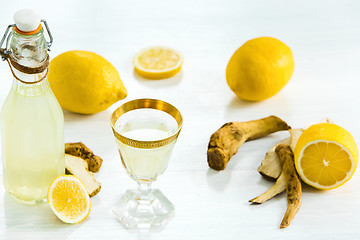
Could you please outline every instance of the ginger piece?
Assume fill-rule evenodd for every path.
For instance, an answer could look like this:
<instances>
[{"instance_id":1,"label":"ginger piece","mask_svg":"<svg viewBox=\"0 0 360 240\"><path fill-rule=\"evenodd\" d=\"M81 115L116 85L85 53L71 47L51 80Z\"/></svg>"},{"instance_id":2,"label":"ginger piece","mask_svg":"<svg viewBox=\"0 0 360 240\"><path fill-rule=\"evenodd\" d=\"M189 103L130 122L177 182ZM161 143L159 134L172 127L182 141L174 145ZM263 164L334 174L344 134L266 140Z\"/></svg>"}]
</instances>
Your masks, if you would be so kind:
<instances>
[{"instance_id":1,"label":"ginger piece","mask_svg":"<svg viewBox=\"0 0 360 240\"><path fill-rule=\"evenodd\" d=\"M289 146L285 144L281 144L276 147L275 151L278 155L280 162L283 162L283 166L282 171L279 177L274 185L264 193L259 196L255 198L250 200L250 202L257 203L261 204L278 194L286 190L287 194L288 207L281 223L280 228L286 228L290 223L299 209L301 204L301 183L298 177L295 169L294 160L294 156Z\"/></svg>"},{"instance_id":2,"label":"ginger piece","mask_svg":"<svg viewBox=\"0 0 360 240\"><path fill-rule=\"evenodd\" d=\"M302 129L289 129L289 132L291 136L290 138L287 138L281 141L271 148L266 154L258 169L258 172L264 176L274 179L277 179L282 171L282 167L283 163L281 163L278 156L275 152L276 147L281 144L285 144L290 146L293 152L300 136L304 130Z\"/></svg>"},{"instance_id":3,"label":"ginger piece","mask_svg":"<svg viewBox=\"0 0 360 240\"><path fill-rule=\"evenodd\" d=\"M305 129L290 129L289 131L291 136L290 139L290 143L289 145L292 151L294 152L297 142L304 130Z\"/></svg>"},{"instance_id":4,"label":"ginger piece","mask_svg":"<svg viewBox=\"0 0 360 240\"><path fill-rule=\"evenodd\" d=\"M301 183L297 174L296 169L295 171L294 157L293 153L290 147L286 145L279 145L276 149L276 153L278 154L279 158L284 160L283 170L286 180L286 186L287 198L288 206L280 226L281 229L289 226L296 213L297 213L301 205L301 193L302 189L301 187Z\"/></svg>"},{"instance_id":5,"label":"ginger piece","mask_svg":"<svg viewBox=\"0 0 360 240\"><path fill-rule=\"evenodd\" d=\"M101 188L101 183L97 182L92 172L88 171L88 166L87 162L83 159L82 158L67 154L65 154L65 163L66 171L71 174L77 177L81 180L84 185L86 190L90 197L94 196L99 192Z\"/></svg>"},{"instance_id":6,"label":"ginger piece","mask_svg":"<svg viewBox=\"0 0 360 240\"><path fill-rule=\"evenodd\" d=\"M65 146L65 153L82 158L86 161L88 165L88 169L92 172L97 172L99 171L103 161L99 156L94 155L92 151L84 144L82 142L78 142L76 143L66 143Z\"/></svg>"},{"instance_id":7,"label":"ginger piece","mask_svg":"<svg viewBox=\"0 0 360 240\"><path fill-rule=\"evenodd\" d=\"M330 118L326 117L322 119L321 119L320 123L334 123Z\"/></svg>"},{"instance_id":8,"label":"ginger piece","mask_svg":"<svg viewBox=\"0 0 360 240\"><path fill-rule=\"evenodd\" d=\"M283 162L281 162L278 156L275 151L276 147L281 144L284 144L289 145L290 143L290 137L285 139L284 139L275 145L266 153L265 157L262 161L260 166L259 166L257 170L261 175L274 179L278 179L278 178L282 172L282 168ZM292 129L288 130L291 131L291 130Z\"/></svg>"},{"instance_id":9,"label":"ginger piece","mask_svg":"<svg viewBox=\"0 0 360 240\"><path fill-rule=\"evenodd\" d=\"M240 146L246 141L257 139L278 131L291 129L286 122L275 116L269 116L269 117L261 119L251 121L247 122L230 122L225 124L219 129L211 135L210 140L208 145L207 158L208 164L210 168L217 170L224 170L227 164L230 160L232 156L236 154Z\"/></svg>"},{"instance_id":10,"label":"ginger piece","mask_svg":"<svg viewBox=\"0 0 360 240\"><path fill-rule=\"evenodd\" d=\"M270 154L271 159L268 159L266 163L269 163L266 168L267 172L271 172L279 171L280 168L280 176L276 177L277 179L274 185L265 192L257 197L253 199L249 200L249 202L261 204L275 196L281 193L285 190L287 183L283 166L285 164L284 161L285 160L282 156L281 159L276 151L276 150L278 146L287 145L289 145L284 143L290 143L290 138L286 138L280 142L270 149L266 156L267 156L270 151L271 156ZM259 168L263 166L263 163L262 164ZM263 161L266 159L266 157Z\"/></svg>"},{"instance_id":11,"label":"ginger piece","mask_svg":"<svg viewBox=\"0 0 360 240\"><path fill-rule=\"evenodd\" d=\"M253 199L249 200L249 202L261 204L275 196L281 193L286 190L285 189L287 184L284 171L282 171L280 175L277 179L274 185L265 192L257 197Z\"/></svg>"}]
</instances>

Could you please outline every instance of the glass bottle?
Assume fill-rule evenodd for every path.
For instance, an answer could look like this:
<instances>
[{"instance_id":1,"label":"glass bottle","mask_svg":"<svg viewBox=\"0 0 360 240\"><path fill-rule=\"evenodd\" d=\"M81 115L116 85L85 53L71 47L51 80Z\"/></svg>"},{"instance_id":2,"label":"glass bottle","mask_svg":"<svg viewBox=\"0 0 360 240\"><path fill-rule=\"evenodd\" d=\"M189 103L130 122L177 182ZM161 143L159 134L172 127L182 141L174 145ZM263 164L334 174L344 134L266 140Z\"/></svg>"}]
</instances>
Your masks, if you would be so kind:
<instances>
[{"instance_id":1,"label":"glass bottle","mask_svg":"<svg viewBox=\"0 0 360 240\"><path fill-rule=\"evenodd\" d=\"M65 169L64 132L64 119L62 110L50 87L47 78L48 65L49 61L47 50L51 44L46 42L44 35L44 31L37 14L30 10L26 9L18 11L14 16L15 25L9 25L12 27L10 49L5 49L6 57L14 77L10 92L3 105L0 113L3 173L4 184L7 191L21 202L32 204L46 201L47 191L50 184L58 175L63 174ZM52 40L52 38L45 21L41 20L45 25ZM28 25L39 26L34 30ZM6 31L3 41L6 37Z\"/></svg>"}]
</instances>

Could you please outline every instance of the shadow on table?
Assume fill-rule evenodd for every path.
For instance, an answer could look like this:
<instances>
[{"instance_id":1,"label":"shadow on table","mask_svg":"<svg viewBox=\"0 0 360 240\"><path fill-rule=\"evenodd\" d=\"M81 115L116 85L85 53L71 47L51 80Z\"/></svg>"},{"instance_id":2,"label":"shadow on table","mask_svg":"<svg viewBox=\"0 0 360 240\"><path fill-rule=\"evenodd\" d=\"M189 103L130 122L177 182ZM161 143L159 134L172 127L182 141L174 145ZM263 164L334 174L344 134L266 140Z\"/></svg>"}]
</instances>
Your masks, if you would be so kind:
<instances>
[{"instance_id":1,"label":"shadow on table","mask_svg":"<svg viewBox=\"0 0 360 240\"><path fill-rule=\"evenodd\" d=\"M90 119L96 117L95 114L84 114L76 113L69 111L65 109L61 109L63 110L64 118L64 120L67 122L73 122L82 121L86 119Z\"/></svg>"},{"instance_id":2,"label":"shadow on table","mask_svg":"<svg viewBox=\"0 0 360 240\"><path fill-rule=\"evenodd\" d=\"M154 87L158 88L171 86L176 85L180 83L183 77L183 70L181 70L174 76L169 78L163 79L156 79L158 80L153 79L149 79L141 77L134 69L133 74L134 78L136 79L142 84L149 87Z\"/></svg>"},{"instance_id":3,"label":"shadow on table","mask_svg":"<svg viewBox=\"0 0 360 240\"><path fill-rule=\"evenodd\" d=\"M253 120L249 114L253 114L252 108L258 108L259 105L263 103L259 102L255 102L243 100L234 95L234 96L231 101L227 104L224 114L224 118L227 122L234 121L246 121Z\"/></svg>"},{"instance_id":4,"label":"shadow on table","mask_svg":"<svg viewBox=\"0 0 360 240\"><path fill-rule=\"evenodd\" d=\"M319 194L324 194L328 192L329 191L317 189L311 186L306 184L307 183L301 182L302 184L302 192L304 193Z\"/></svg>"},{"instance_id":5,"label":"shadow on table","mask_svg":"<svg viewBox=\"0 0 360 240\"><path fill-rule=\"evenodd\" d=\"M207 182L208 186L218 192L223 192L228 184L230 180L232 171L232 169L226 169L222 171L217 171L210 168L209 168L207 172Z\"/></svg>"},{"instance_id":6,"label":"shadow on table","mask_svg":"<svg viewBox=\"0 0 360 240\"><path fill-rule=\"evenodd\" d=\"M152 239L152 237L156 239L156 234L159 234L167 227L165 226L161 228L149 229L127 229L128 232L133 235L136 236L138 240L148 240ZM122 224L120 220L118 220L120 225L123 225Z\"/></svg>"},{"instance_id":7,"label":"shadow on table","mask_svg":"<svg viewBox=\"0 0 360 240\"><path fill-rule=\"evenodd\" d=\"M291 111L290 105L288 104L289 100L286 95L280 93L268 99L261 101L249 101L243 100L235 96L233 98L228 104L226 108L225 115L225 119L228 119L230 121L247 121L252 120L249 115L252 115L256 117L259 116L258 118L263 117L266 117L266 115L277 115ZM266 114L264 116L260 113Z\"/></svg>"},{"instance_id":8,"label":"shadow on table","mask_svg":"<svg viewBox=\"0 0 360 240\"><path fill-rule=\"evenodd\" d=\"M20 232L23 236L24 233L47 232L51 232L52 239L66 239L66 236L70 235L71 233L70 229L75 229L81 226L79 225L68 225L60 221L55 215L50 208L47 203L40 204L36 205L28 205L17 202L16 200L7 193L4 196L4 212L6 229L2 236L6 237L3 239L17 239L16 237ZM63 229L60 234L55 233L58 229Z\"/></svg>"},{"instance_id":9,"label":"shadow on table","mask_svg":"<svg viewBox=\"0 0 360 240\"><path fill-rule=\"evenodd\" d=\"M249 101L243 100L241 99L236 96L234 96L230 103L228 105L227 110L239 109L250 108L262 102L251 101Z\"/></svg>"}]
</instances>

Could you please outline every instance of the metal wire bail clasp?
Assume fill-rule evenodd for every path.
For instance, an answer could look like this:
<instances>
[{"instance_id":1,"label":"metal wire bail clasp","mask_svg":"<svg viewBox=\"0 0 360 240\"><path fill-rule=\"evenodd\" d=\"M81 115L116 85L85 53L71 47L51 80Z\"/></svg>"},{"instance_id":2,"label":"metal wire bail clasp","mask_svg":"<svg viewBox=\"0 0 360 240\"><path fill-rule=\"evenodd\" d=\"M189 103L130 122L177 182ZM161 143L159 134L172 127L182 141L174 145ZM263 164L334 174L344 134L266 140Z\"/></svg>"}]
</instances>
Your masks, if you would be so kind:
<instances>
[{"instance_id":1,"label":"metal wire bail clasp","mask_svg":"<svg viewBox=\"0 0 360 240\"><path fill-rule=\"evenodd\" d=\"M43 22L45 26L45 28L48 34L50 40L49 42L47 41L48 52L49 50L50 52L50 48L53 42L53 38L49 27L48 26L48 25L45 19L42 19L41 22Z\"/></svg>"},{"instance_id":2,"label":"metal wire bail clasp","mask_svg":"<svg viewBox=\"0 0 360 240\"><path fill-rule=\"evenodd\" d=\"M16 26L15 24L12 24L8 26L1 40L0 45L0 52L2 60L5 61L8 57L11 52L9 45L10 45L10 40L12 35L12 31L9 30ZM53 38L49 27L45 19L42 19L41 22L42 23L45 25L45 28L48 34L49 38L50 41L47 41L47 50L50 51L50 48L53 42ZM5 41L6 38L6 43L5 48L2 48L3 45Z\"/></svg>"},{"instance_id":3,"label":"metal wire bail clasp","mask_svg":"<svg viewBox=\"0 0 360 240\"><path fill-rule=\"evenodd\" d=\"M14 25L16 24L12 24L8 26L1 40L0 45L0 52L2 60L5 61L8 57L8 56L11 52L10 48L9 50L10 37L12 36L12 32L10 31L9 33L9 30L16 26ZM5 41L6 38L6 44L5 48L2 48L3 45Z\"/></svg>"}]
</instances>

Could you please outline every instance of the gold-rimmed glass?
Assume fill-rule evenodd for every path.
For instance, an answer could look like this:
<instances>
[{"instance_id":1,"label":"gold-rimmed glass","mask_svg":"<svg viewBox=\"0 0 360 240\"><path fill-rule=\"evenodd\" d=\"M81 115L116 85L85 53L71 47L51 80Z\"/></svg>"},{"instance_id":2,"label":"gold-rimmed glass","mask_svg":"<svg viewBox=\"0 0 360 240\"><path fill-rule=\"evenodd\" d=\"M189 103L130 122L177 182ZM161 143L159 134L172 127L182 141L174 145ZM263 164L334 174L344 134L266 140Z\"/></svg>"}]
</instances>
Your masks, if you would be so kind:
<instances>
[{"instance_id":1,"label":"gold-rimmed glass","mask_svg":"<svg viewBox=\"0 0 360 240\"><path fill-rule=\"evenodd\" d=\"M111 125L119 151L122 163L127 172L138 184L138 190L127 190L113 208L113 211L122 222L129 228L147 228L163 226L174 214L174 206L158 189L152 190L151 185L157 178L161 174L166 170L171 152L175 144L182 127L182 117L179 111L172 105L163 101L154 99L137 99L128 102L120 106L112 113L111 120Z\"/></svg>"}]
</instances>

